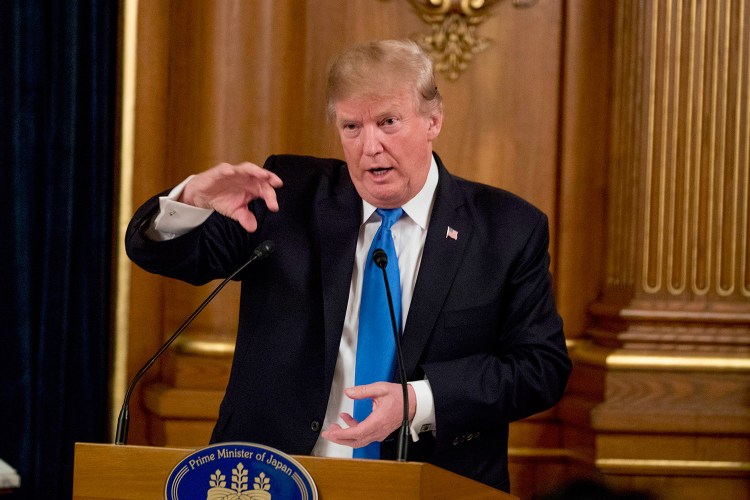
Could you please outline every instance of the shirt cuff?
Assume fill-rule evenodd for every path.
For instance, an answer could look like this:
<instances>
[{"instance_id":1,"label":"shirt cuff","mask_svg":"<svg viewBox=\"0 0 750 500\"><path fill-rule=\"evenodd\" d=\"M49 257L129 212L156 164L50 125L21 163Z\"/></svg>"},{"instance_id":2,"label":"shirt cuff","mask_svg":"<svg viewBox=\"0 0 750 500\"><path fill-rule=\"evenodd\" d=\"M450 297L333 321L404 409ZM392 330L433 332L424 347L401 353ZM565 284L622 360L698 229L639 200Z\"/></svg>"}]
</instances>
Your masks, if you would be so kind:
<instances>
[{"instance_id":1,"label":"shirt cuff","mask_svg":"<svg viewBox=\"0 0 750 500\"><path fill-rule=\"evenodd\" d=\"M170 191L168 195L159 198L160 211L154 220L154 228L155 236L162 240L172 239L188 232L202 224L213 213L213 209L206 209L193 206L177 201L185 186L193 176L191 175L181 183Z\"/></svg>"},{"instance_id":2,"label":"shirt cuff","mask_svg":"<svg viewBox=\"0 0 750 500\"><path fill-rule=\"evenodd\" d=\"M409 382L416 394L416 411L411 423L410 427L412 439L415 442L419 440L419 433L431 431L435 431L435 414L434 399L429 380L422 380Z\"/></svg>"}]
</instances>

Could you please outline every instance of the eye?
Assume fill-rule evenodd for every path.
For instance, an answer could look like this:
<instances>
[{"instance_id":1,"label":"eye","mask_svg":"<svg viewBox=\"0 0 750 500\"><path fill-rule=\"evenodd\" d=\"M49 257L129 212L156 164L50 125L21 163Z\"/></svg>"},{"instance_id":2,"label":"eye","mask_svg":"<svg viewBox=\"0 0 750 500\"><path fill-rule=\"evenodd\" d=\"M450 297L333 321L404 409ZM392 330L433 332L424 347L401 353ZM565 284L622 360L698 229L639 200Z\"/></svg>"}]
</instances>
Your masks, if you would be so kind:
<instances>
[{"instance_id":1,"label":"eye","mask_svg":"<svg viewBox=\"0 0 750 500\"><path fill-rule=\"evenodd\" d=\"M341 133L348 137L352 137L356 136L359 130L358 124L354 122L345 122L340 126L341 130Z\"/></svg>"},{"instance_id":2,"label":"eye","mask_svg":"<svg viewBox=\"0 0 750 500\"><path fill-rule=\"evenodd\" d=\"M389 117L382 120L381 125L384 126L392 126L397 124L398 120L396 117Z\"/></svg>"}]
</instances>

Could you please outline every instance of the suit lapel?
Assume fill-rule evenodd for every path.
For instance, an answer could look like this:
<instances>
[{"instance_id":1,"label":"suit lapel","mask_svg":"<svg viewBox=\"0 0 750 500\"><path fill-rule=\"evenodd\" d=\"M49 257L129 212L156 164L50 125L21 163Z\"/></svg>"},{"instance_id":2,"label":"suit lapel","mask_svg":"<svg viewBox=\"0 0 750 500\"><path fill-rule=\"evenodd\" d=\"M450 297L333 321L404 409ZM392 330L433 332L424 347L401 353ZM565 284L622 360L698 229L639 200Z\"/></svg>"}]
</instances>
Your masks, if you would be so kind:
<instances>
[{"instance_id":1,"label":"suit lapel","mask_svg":"<svg viewBox=\"0 0 750 500\"><path fill-rule=\"evenodd\" d=\"M332 195L319 199L316 221L319 238L321 265L321 274L325 336L325 378L326 388L331 386L346 312L359 227L361 220L361 201L349 177L346 167L342 165L339 178Z\"/></svg>"},{"instance_id":2,"label":"suit lapel","mask_svg":"<svg viewBox=\"0 0 750 500\"><path fill-rule=\"evenodd\" d=\"M418 276L403 335L403 354L407 376L412 374L428 341L452 284L473 229L473 224L467 212L463 208L463 195L452 176L447 171L440 160L436 156L440 176ZM448 227L458 232L455 239L447 235Z\"/></svg>"},{"instance_id":3,"label":"suit lapel","mask_svg":"<svg viewBox=\"0 0 750 500\"><path fill-rule=\"evenodd\" d=\"M407 375L413 372L427 343L447 296L473 229L471 218L463 208L463 195L453 179L436 155L439 171L439 180L419 272L403 336L403 352ZM331 195L323 197L317 203L318 208L316 217L320 248L322 293L325 330L325 383L328 388L332 382L349 295L352 271L361 216L361 199L354 188L345 166L342 166L339 179ZM446 236L448 226L458 232L456 239Z\"/></svg>"}]
</instances>

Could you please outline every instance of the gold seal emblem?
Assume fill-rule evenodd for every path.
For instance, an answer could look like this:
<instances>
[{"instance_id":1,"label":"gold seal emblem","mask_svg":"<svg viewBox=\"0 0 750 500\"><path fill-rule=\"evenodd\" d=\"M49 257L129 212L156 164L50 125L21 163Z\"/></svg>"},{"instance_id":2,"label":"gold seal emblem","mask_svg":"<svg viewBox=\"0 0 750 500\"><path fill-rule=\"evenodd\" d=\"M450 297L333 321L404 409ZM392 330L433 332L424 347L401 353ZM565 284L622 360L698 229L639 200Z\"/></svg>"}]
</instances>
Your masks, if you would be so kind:
<instances>
[{"instance_id":1,"label":"gold seal emblem","mask_svg":"<svg viewBox=\"0 0 750 500\"><path fill-rule=\"evenodd\" d=\"M310 474L293 458L276 449L253 443L231 442L214 444L191 453L182 459L174 468L167 479L164 489L164 500L271 500L272 496L289 500L318 500L317 488Z\"/></svg>"},{"instance_id":2,"label":"gold seal emblem","mask_svg":"<svg viewBox=\"0 0 750 500\"><path fill-rule=\"evenodd\" d=\"M249 489L248 480L248 471L240 461L232 471L232 477L231 488L226 488L226 477L218 468L211 476L209 482L210 489L208 490L206 500L271 500L272 496L270 492L271 485L268 477L262 471L254 480L253 489Z\"/></svg>"}]
</instances>

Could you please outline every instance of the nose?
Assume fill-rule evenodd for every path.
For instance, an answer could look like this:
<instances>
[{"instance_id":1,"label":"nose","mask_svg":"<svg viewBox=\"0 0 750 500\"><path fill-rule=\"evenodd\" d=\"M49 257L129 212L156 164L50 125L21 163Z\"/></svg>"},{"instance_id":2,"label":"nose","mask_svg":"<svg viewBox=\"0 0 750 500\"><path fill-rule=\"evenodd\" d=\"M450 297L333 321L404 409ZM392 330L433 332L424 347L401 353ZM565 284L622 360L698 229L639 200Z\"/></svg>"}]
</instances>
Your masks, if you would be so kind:
<instances>
[{"instance_id":1,"label":"nose","mask_svg":"<svg viewBox=\"0 0 750 500\"><path fill-rule=\"evenodd\" d=\"M371 127L365 126L362 130L360 137L362 142L363 154L367 156L374 156L383 152L383 146L380 137L380 130L376 127Z\"/></svg>"}]
</instances>

